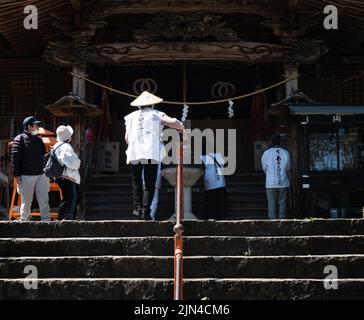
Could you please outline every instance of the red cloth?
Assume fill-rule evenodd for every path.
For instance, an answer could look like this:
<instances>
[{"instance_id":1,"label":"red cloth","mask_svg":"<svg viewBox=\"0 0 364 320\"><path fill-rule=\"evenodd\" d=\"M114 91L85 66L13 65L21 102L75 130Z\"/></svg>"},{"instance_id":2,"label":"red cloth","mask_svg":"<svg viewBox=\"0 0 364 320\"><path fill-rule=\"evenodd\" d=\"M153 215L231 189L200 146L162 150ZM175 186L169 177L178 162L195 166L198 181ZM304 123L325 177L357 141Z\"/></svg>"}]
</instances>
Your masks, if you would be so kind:
<instances>
[{"instance_id":1,"label":"red cloth","mask_svg":"<svg viewBox=\"0 0 364 320\"><path fill-rule=\"evenodd\" d=\"M110 134L111 118L109 106L109 100L108 93L105 88L104 90L103 88L102 97L102 106L103 114L100 116L99 121L99 127L100 133L99 133L101 141L106 141L110 140Z\"/></svg>"},{"instance_id":2,"label":"red cloth","mask_svg":"<svg viewBox=\"0 0 364 320\"><path fill-rule=\"evenodd\" d=\"M256 141L260 141L265 140L264 129L265 120L267 115L267 101L266 97L263 92L259 94L255 95L253 98L251 112L251 137L253 142Z\"/></svg>"},{"instance_id":3,"label":"red cloth","mask_svg":"<svg viewBox=\"0 0 364 320\"><path fill-rule=\"evenodd\" d=\"M90 127L89 126L86 130L86 143L89 144L95 144L95 138L93 129Z\"/></svg>"}]
</instances>

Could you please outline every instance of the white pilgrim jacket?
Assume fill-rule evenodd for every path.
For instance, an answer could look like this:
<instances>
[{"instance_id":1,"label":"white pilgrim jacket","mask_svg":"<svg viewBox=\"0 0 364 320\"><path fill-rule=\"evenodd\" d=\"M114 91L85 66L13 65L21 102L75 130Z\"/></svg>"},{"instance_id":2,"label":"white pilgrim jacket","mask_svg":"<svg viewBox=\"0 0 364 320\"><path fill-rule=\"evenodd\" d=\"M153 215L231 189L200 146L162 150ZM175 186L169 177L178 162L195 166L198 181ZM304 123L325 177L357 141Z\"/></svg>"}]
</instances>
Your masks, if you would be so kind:
<instances>
[{"instance_id":1,"label":"white pilgrim jacket","mask_svg":"<svg viewBox=\"0 0 364 320\"><path fill-rule=\"evenodd\" d=\"M148 159L153 160L157 162L161 162L161 153L163 146L161 143L161 136L164 125L162 125L161 120L165 113L159 111L151 108L146 108L144 109L135 111L125 116L126 135L128 140L128 147L126 151L127 159L127 164L133 161L138 161Z\"/></svg>"},{"instance_id":2,"label":"white pilgrim jacket","mask_svg":"<svg viewBox=\"0 0 364 320\"><path fill-rule=\"evenodd\" d=\"M263 154L261 160L263 170L266 175L266 188L285 188L289 187L289 180L287 174L290 168L290 157L288 151L282 148L274 148L267 149Z\"/></svg>"}]
</instances>

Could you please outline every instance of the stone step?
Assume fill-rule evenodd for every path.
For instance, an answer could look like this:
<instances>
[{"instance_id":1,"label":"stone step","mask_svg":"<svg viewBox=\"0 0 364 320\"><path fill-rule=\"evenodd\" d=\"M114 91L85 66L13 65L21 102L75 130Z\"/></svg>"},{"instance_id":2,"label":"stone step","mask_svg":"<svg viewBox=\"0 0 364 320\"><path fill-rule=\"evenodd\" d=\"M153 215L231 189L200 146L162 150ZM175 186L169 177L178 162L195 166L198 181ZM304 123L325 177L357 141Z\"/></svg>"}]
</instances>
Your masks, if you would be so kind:
<instances>
[{"instance_id":1,"label":"stone step","mask_svg":"<svg viewBox=\"0 0 364 320\"><path fill-rule=\"evenodd\" d=\"M119 185L112 187L108 185L101 186L89 185L86 190L86 194L88 195L105 196L105 192L108 195L119 195L128 196L132 194L131 184L127 185ZM244 185L227 185L227 191L229 195L249 195L253 194L265 195L266 191L264 186ZM203 185L196 185L192 187L192 192L197 194L200 193L204 193L205 189L204 189ZM174 187L170 186L163 186L162 189L169 194L174 194Z\"/></svg>"},{"instance_id":2,"label":"stone step","mask_svg":"<svg viewBox=\"0 0 364 320\"><path fill-rule=\"evenodd\" d=\"M358 254L364 254L364 235L359 236L307 236L261 237L193 236L184 238L185 256L200 255L212 255L219 256L226 255L249 256L301 255ZM41 256L61 256L116 255L151 255L164 256L173 254L173 237L119 237L81 238L0 238L0 257Z\"/></svg>"},{"instance_id":3,"label":"stone step","mask_svg":"<svg viewBox=\"0 0 364 320\"><path fill-rule=\"evenodd\" d=\"M104 213L104 208L98 207L86 207L86 214L87 220L93 221L106 220L140 220L135 218L132 214L132 207L109 207L106 209L106 213ZM248 220L257 219L267 219L267 213L265 208L229 208L227 214L227 219L232 220L240 220L244 219ZM157 220L164 221L168 220L173 214L174 210L167 206L163 206L158 208L157 216ZM194 210L195 216L205 219L201 211L201 216Z\"/></svg>"},{"instance_id":4,"label":"stone step","mask_svg":"<svg viewBox=\"0 0 364 320\"><path fill-rule=\"evenodd\" d=\"M261 210L267 210L267 206L263 203L252 200L246 199L245 200L241 199L240 201L235 199L229 199L229 209L238 209L247 210L251 208Z\"/></svg>"},{"instance_id":5,"label":"stone step","mask_svg":"<svg viewBox=\"0 0 364 320\"><path fill-rule=\"evenodd\" d=\"M129 204L124 206L93 207L87 206L86 209L86 214L87 220L133 220L132 212L132 208ZM267 208L259 205L253 206L244 206L239 205L228 208L227 213L227 219L242 220L263 219L267 219ZM167 220L171 217L174 212L173 206L167 206L166 205L158 207L158 213L163 210L163 214L156 219L158 220Z\"/></svg>"},{"instance_id":6,"label":"stone step","mask_svg":"<svg viewBox=\"0 0 364 320\"><path fill-rule=\"evenodd\" d=\"M103 181L92 181L88 183L86 187L87 189L91 187L96 188L98 187L103 188L127 187L131 188L131 176L130 178L118 181L119 180ZM238 186L261 186L265 187L265 180L245 180L229 179L225 179L227 185ZM194 186L204 186L204 184L203 179L199 179ZM166 186L167 187L172 187L168 182L167 180L163 179L162 180L162 185Z\"/></svg>"},{"instance_id":7,"label":"stone step","mask_svg":"<svg viewBox=\"0 0 364 320\"><path fill-rule=\"evenodd\" d=\"M112 175L107 175L93 176L91 179L90 183L130 183L131 179L131 175L129 174L120 175L116 174L110 174Z\"/></svg>"},{"instance_id":8,"label":"stone step","mask_svg":"<svg viewBox=\"0 0 364 320\"><path fill-rule=\"evenodd\" d=\"M287 236L332 235L364 235L364 219L304 219L302 220L247 220L225 221L206 220L186 221L183 222L185 236L191 235L198 236L208 235L213 236ZM44 222L34 222L0 221L0 238L41 238L88 237L121 237L164 236L174 236L173 229L174 223L169 221L149 222L137 220L122 220L118 221L71 221L43 223Z\"/></svg>"},{"instance_id":9,"label":"stone step","mask_svg":"<svg viewBox=\"0 0 364 320\"><path fill-rule=\"evenodd\" d=\"M112 196L106 195L103 197L93 197L89 195L86 198L86 204L90 206L94 206L105 207L109 205L127 205L128 207L132 207L132 195L131 195L127 197L122 195L116 196L117 195ZM164 205L164 203L168 201L168 195L162 193L159 197L158 207Z\"/></svg>"},{"instance_id":10,"label":"stone step","mask_svg":"<svg viewBox=\"0 0 364 320\"><path fill-rule=\"evenodd\" d=\"M313 256L197 256L184 258L184 278L222 278L226 277L235 278L299 278L322 279L326 276L324 272L326 266L331 265L337 267L339 278L364 278L364 255L317 255ZM119 278L123 277L138 278L173 278L173 257L169 256L81 256L75 257L65 256L63 257L40 257L0 258L0 272L1 278L21 278L25 276L24 268L29 265L37 266L38 277L43 278Z\"/></svg>"},{"instance_id":11,"label":"stone step","mask_svg":"<svg viewBox=\"0 0 364 320\"><path fill-rule=\"evenodd\" d=\"M118 206L110 206L106 208L106 213L104 213L104 208L98 206L92 207L86 207L86 214L87 220L91 220L95 221L100 220L140 220L135 217L132 213L133 212L133 208L127 205L123 206ZM164 221L169 219L173 214L174 210L170 209L168 206L164 205L159 207L157 212L158 216L158 220Z\"/></svg>"},{"instance_id":12,"label":"stone step","mask_svg":"<svg viewBox=\"0 0 364 320\"><path fill-rule=\"evenodd\" d=\"M130 204L111 204L106 207L88 205L86 208L86 219L94 221L103 221L101 220L109 221L110 219L119 221L134 220L132 213L133 209ZM243 207L237 204L227 207L227 215L225 220L238 220L242 221L259 220L267 220L268 216L266 207L261 206L254 204L248 204ZM174 204L166 203L162 203L157 210L157 218L158 222L163 222L169 219L175 211L174 208ZM200 221L204 221L207 219L205 215L205 209L200 205L195 204L192 209L196 216ZM132 219L127 219L129 217Z\"/></svg>"},{"instance_id":13,"label":"stone step","mask_svg":"<svg viewBox=\"0 0 364 320\"><path fill-rule=\"evenodd\" d=\"M113 208L108 211L104 212L103 208L87 207L86 210L86 219L89 221L101 221L99 220L110 221L116 220L125 221L129 221L131 220L136 221L141 220L133 215L132 214L132 209L130 206L129 208L125 206L126 207L114 209ZM172 210L166 207L159 207L157 212L158 216L158 220L168 220L172 215Z\"/></svg>"},{"instance_id":14,"label":"stone step","mask_svg":"<svg viewBox=\"0 0 364 320\"><path fill-rule=\"evenodd\" d=\"M97 195L88 193L86 196L86 205L95 205L104 206L107 204L132 204L132 192L119 192L121 193L105 194L102 196L95 196ZM266 196L262 194L261 195L245 194L229 194L229 204L243 205L251 203L262 205L262 204L266 205ZM161 205L166 202L174 199L170 199L171 195L167 193L160 192L158 205ZM193 195L192 203L199 201L204 201L204 195Z\"/></svg>"},{"instance_id":15,"label":"stone step","mask_svg":"<svg viewBox=\"0 0 364 320\"><path fill-rule=\"evenodd\" d=\"M201 279L184 279L184 300L196 300L206 297L212 300L293 300L306 299L323 300L363 299L364 293L364 279L338 279L337 284L337 289L325 289L325 280L311 279L236 279L232 278L218 279L205 278ZM30 280L18 279L0 279L0 300L25 298L26 299L59 300L81 299L94 300L167 300L173 299L173 280L153 278L149 279L127 279L123 278L113 279L106 278L70 279L51 278L53 279L39 279L37 283L39 289L35 290L26 289L24 285Z\"/></svg>"},{"instance_id":16,"label":"stone step","mask_svg":"<svg viewBox=\"0 0 364 320\"><path fill-rule=\"evenodd\" d=\"M251 220L259 220L260 218L264 219L268 218L267 209L266 207L258 204L249 206L245 205L245 206L240 205L236 204L238 205L229 206L227 210L227 219L230 220L232 216L240 217L240 220L244 219Z\"/></svg>"},{"instance_id":17,"label":"stone step","mask_svg":"<svg viewBox=\"0 0 364 320\"><path fill-rule=\"evenodd\" d=\"M97 183L105 184L112 183L130 183L131 179L131 175L129 174L112 174L108 175L98 175L100 176L95 175L92 177L91 182L92 184ZM257 173L259 174L236 174L228 176L225 176L225 180L230 183L238 182L241 183L245 183L249 182L254 183L264 183L265 181L265 175L261 173ZM165 181L164 177L161 179ZM201 181L202 179L198 180Z\"/></svg>"},{"instance_id":18,"label":"stone step","mask_svg":"<svg viewBox=\"0 0 364 320\"><path fill-rule=\"evenodd\" d=\"M254 210L257 212L253 212L251 211L245 215L244 214L244 219L251 220L255 219L260 220L268 220L268 218L265 211L264 212L261 210ZM230 220L242 220L242 217L240 213L242 211L238 210L232 210L228 211L228 213L227 218Z\"/></svg>"},{"instance_id":19,"label":"stone step","mask_svg":"<svg viewBox=\"0 0 364 320\"><path fill-rule=\"evenodd\" d=\"M109 214L112 216L111 214L116 214L113 218L117 220L118 214L120 218L124 219L129 216L132 217L132 213L133 209L132 205L129 200L128 203L124 202L124 203L108 201L109 202L97 203L87 203L86 208L88 214L93 214L98 212L102 213L101 218ZM247 214L252 213L252 216L256 216L256 213L260 213L267 216L267 207L261 204L253 202L248 202L244 204L240 203L233 203L235 202L229 204L229 207L227 208L228 216L233 215L240 215L243 219ZM158 211L169 211L172 216L174 210L174 206L170 206L165 202L160 202L158 206ZM193 211L196 211L197 205L193 207ZM202 208L198 208L198 212L200 212Z\"/></svg>"}]
</instances>

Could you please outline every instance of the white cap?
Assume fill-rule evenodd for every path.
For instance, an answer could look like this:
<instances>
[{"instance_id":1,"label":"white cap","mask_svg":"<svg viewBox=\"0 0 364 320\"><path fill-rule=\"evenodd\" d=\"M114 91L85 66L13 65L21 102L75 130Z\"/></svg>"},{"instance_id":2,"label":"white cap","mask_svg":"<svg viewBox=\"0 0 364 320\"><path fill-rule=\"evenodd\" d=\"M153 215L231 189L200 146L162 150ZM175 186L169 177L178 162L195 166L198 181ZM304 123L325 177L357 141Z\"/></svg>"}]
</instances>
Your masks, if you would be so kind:
<instances>
[{"instance_id":1,"label":"white cap","mask_svg":"<svg viewBox=\"0 0 364 320\"><path fill-rule=\"evenodd\" d=\"M56 131L57 136L57 140L62 142L66 142L67 141L72 137L73 133L74 132L72 127L70 126L66 126L62 125L58 127Z\"/></svg>"}]
</instances>

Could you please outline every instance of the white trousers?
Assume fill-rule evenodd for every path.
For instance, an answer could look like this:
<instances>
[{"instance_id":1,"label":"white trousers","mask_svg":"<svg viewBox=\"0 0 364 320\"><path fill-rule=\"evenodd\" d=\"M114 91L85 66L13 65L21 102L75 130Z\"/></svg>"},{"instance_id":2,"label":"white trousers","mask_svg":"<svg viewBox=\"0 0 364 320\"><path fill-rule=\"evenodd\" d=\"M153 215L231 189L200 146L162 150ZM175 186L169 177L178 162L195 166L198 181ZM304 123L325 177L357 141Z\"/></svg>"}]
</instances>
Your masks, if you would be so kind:
<instances>
[{"instance_id":1,"label":"white trousers","mask_svg":"<svg viewBox=\"0 0 364 320\"><path fill-rule=\"evenodd\" d=\"M29 214L31 210L31 206L33 199L34 191L39 205L41 217L41 221L50 221L50 217L49 212L50 212L49 203L49 195L48 195L50 188L49 178L48 178L44 174L40 175L22 175L20 184L18 184L17 189L18 192L21 196L20 221L29 221Z\"/></svg>"}]
</instances>

